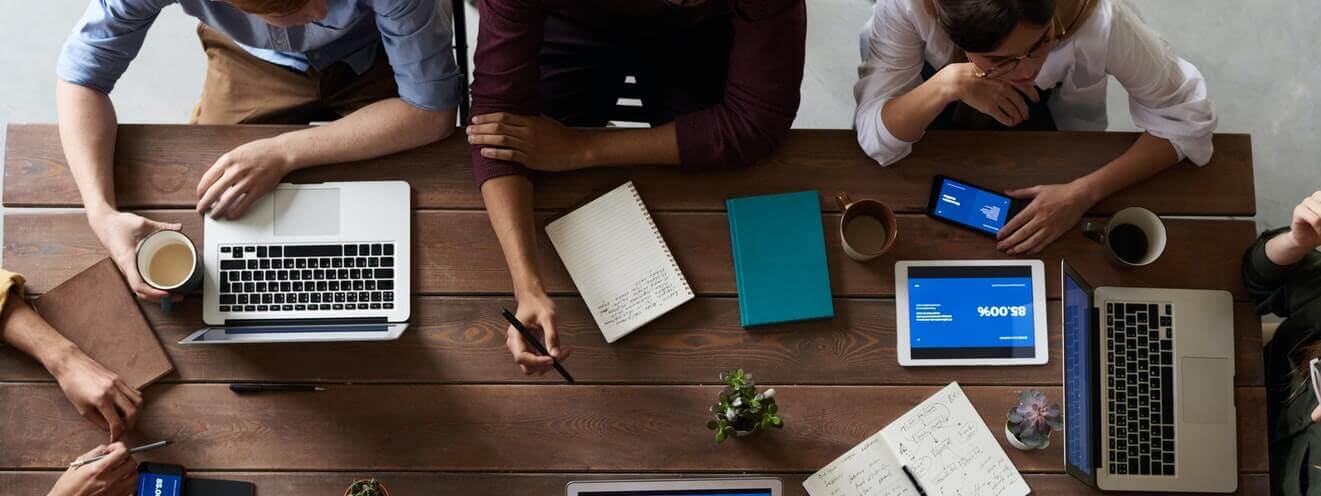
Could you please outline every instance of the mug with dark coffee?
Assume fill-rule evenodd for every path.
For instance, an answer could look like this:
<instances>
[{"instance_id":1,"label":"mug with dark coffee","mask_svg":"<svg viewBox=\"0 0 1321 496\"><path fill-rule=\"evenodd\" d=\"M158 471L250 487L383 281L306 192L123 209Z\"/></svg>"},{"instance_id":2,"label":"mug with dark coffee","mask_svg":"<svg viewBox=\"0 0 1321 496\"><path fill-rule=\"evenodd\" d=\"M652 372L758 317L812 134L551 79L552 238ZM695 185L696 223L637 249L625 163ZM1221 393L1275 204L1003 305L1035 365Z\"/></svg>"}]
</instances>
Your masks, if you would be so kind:
<instances>
[{"instance_id":1,"label":"mug with dark coffee","mask_svg":"<svg viewBox=\"0 0 1321 496\"><path fill-rule=\"evenodd\" d=\"M200 288L202 283L203 275L202 265L194 244L188 236L179 231L161 230L147 236L138 245L136 257L139 275L146 284L156 289L176 295L186 295ZM167 313L172 310L172 302L168 297L161 300L161 309Z\"/></svg>"},{"instance_id":2,"label":"mug with dark coffee","mask_svg":"<svg viewBox=\"0 0 1321 496\"><path fill-rule=\"evenodd\" d=\"M1119 211L1103 225L1097 222L1086 222L1083 226L1084 235L1093 240L1105 245L1114 259L1127 266L1145 266L1155 261L1164 251L1168 239L1165 226L1158 216L1149 210L1139 207L1130 207Z\"/></svg>"},{"instance_id":3,"label":"mug with dark coffee","mask_svg":"<svg viewBox=\"0 0 1321 496\"><path fill-rule=\"evenodd\" d=\"M842 214L839 229L842 247L848 257L863 262L878 258L893 246L897 233L897 220L892 210L884 204L876 200L866 199L853 201L847 193L841 193L835 197Z\"/></svg>"}]
</instances>

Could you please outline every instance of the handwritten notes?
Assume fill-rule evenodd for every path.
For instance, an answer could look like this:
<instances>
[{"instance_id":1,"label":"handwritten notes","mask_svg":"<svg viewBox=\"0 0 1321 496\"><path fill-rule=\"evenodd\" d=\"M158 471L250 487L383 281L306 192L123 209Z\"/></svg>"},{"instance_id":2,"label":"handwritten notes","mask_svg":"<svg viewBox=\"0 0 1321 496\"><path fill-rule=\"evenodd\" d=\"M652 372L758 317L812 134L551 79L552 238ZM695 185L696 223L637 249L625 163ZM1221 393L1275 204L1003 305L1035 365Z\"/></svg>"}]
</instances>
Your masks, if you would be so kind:
<instances>
[{"instance_id":1,"label":"handwritten notes","mask_svg":"<svg viewBox=\"0 0 1321 496\"><path fill-rule=\"evenodd\" d=\"M607 342L615 341L694 297L693 293L631 182L615 189L547 225L546 232L601 330Z\"/></svg>"},{"instance_id":2,"label":"handwritten notes","mask_svg":"<svg viewBox=\"0 0 1321 496\"><path fill-rule=\"evenodd\" d=\"M804 486L812 496L860 496L917 495L916 489L901 469L906 466L928 494L934 496L1013 496L1030 494L1030 489L989 430L957 383L952 383L805 481Z\"/></svg>"}]
</instances>

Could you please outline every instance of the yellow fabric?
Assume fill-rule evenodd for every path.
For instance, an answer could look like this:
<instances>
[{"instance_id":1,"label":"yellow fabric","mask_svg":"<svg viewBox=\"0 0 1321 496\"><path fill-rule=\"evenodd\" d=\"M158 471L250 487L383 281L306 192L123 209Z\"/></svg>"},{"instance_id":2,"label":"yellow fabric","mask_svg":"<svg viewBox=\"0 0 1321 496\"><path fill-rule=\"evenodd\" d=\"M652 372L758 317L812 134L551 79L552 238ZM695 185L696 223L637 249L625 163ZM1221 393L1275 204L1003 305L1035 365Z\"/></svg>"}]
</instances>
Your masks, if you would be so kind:
<instances>
[{"instance_id":1,"label":"yellow fabric","mask_svg":"<svg viewBox=\"0 0 1321 496\"><path fill-rule=\"evenodd\" d=\"M24 290L25 280L22 275L2 269L0 269L0 308L3 308L11 292L16 292L17 296L21 298L24 297Z\"/></svg>"}]
</instances>

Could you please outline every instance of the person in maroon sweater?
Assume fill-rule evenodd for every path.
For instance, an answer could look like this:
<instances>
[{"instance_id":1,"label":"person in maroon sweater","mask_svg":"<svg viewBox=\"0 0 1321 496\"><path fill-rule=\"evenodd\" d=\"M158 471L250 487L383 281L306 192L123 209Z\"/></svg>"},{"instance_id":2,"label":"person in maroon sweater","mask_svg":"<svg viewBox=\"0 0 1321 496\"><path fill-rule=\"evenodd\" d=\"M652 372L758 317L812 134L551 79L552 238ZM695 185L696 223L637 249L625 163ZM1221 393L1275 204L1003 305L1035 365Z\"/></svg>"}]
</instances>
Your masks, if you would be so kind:
<instances>
[{"instance_id":1,"label":"person in maroon sweater","mask_svg":"<svg viewBox=\"0 0 1321 496\"><path fill-rule=\"evenodd\" d=\"M530 171L561 171L592 167L639 165L670 165L691 169L749 165L770 154L785 137L799 106L806 36L805 0L479 0L480 23L472 89L472 124L467 128L475 175L513 280L518 318L543 334L551 355L563 361L571 350L560 345L555 329L555 307L543 289L535 255L536 246ZM635 78L651 128L614 130L597 129L609 123L627 75ZM507 345L525 374L544 373L551 369L551 358L532 355L512 326L507 331Z\"/></svg>"}]
</instances>

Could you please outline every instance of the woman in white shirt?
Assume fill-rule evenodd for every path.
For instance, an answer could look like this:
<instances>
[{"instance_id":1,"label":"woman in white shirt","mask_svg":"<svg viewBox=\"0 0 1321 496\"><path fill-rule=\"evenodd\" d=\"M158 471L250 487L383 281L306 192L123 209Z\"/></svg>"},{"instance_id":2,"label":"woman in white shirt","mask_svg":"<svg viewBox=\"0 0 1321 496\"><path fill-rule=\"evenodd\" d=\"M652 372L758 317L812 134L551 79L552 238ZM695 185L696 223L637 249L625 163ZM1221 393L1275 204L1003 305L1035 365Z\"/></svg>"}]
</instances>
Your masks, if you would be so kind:
<instances>
[{"instance_id":1,"label":"woman in white shirt","mask_svg":"<svg viewBox=\"0 0 1321 496\"><path fill-rule=\"evenodd\" d=\"M1167 44L1146 26L1126 0L877 0L871 17L861 33L862 64L854 91L856 101L855 126L860 147L885 167L905 157L927 128L1104 130L1106 126L1106 81L1111 74L1127 89L1133 121L1145 131L1127 151L1096 171L1066 184L1038 185L1006 193L1032 202L1000 231L998 248L1011 254L1035 254L1077 224L1083 214L1101 199L1169 167L1185 158L1201 166L1210 160L1216 117L1200 72L1193 65L1173 54Z\"/></svg>"}]
</instances>

